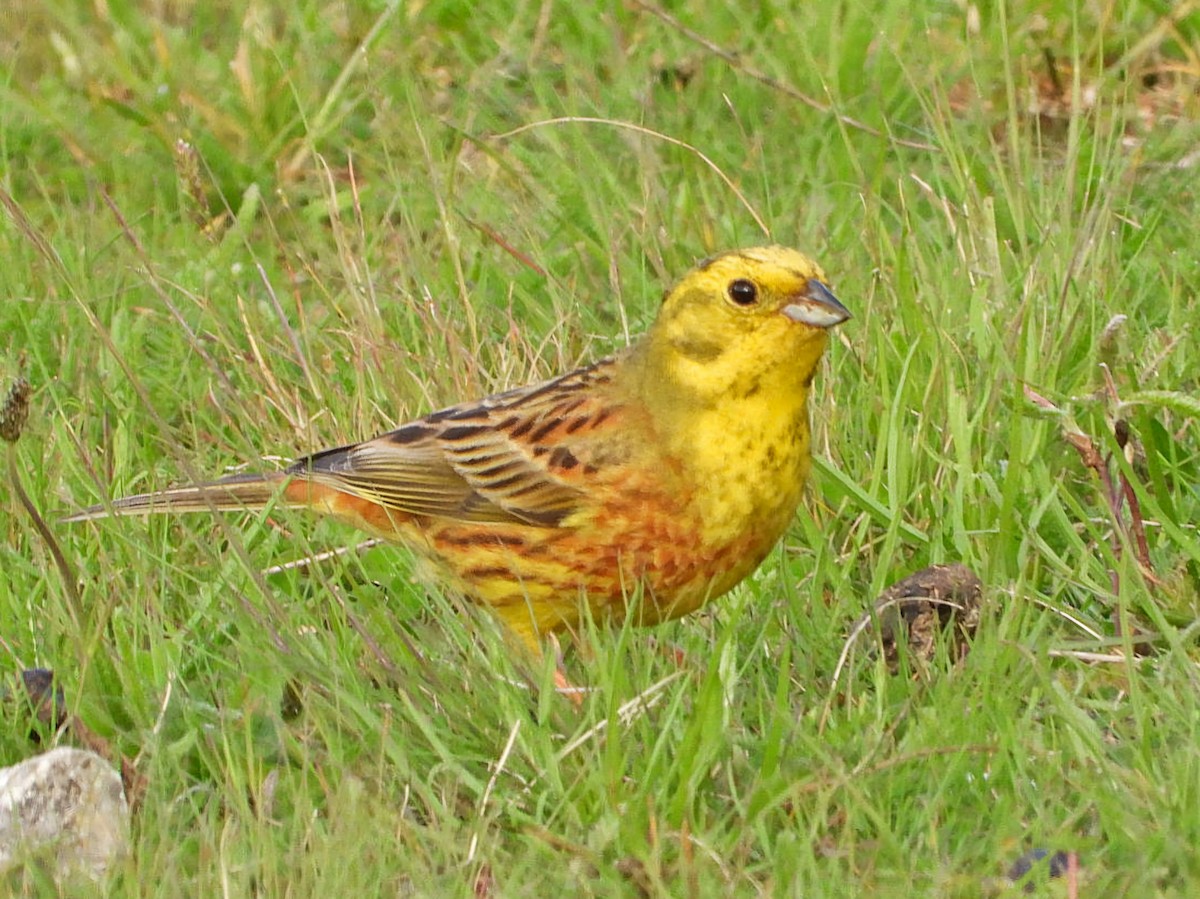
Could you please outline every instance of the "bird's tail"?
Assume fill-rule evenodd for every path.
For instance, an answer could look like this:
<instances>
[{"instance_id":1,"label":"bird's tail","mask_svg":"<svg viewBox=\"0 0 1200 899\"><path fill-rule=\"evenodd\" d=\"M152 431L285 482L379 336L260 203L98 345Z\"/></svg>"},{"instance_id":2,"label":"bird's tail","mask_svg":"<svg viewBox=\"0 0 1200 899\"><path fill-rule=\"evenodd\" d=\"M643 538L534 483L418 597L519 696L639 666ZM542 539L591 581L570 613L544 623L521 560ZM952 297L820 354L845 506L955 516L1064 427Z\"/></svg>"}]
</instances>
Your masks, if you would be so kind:
<instances>
[{"instance_id":1,"label":"bird's tail","mask_svg":"<svg viewBox=\"0 0 1200 899\"><path fill-rule=\"evenodd\" d=\"M92 506L62 519L64 523L94 520L116 515L147 515L161 513L258 510L276 501L283 507L306 505L306 498L286 489L289 476L281 472L261 474L240 474L205 483L174 488L162 491L135 495L114 500L110 503Z\"/></svg>"}]
</instances>

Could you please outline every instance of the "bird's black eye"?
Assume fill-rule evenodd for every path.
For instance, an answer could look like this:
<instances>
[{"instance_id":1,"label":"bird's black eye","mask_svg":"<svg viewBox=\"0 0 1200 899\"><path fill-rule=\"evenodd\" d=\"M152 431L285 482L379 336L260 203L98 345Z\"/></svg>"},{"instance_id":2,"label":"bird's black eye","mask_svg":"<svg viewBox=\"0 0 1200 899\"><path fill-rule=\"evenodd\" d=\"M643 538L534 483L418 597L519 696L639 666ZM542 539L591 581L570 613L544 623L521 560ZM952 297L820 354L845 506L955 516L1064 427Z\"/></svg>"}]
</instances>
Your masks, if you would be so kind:
<instances>
[{"instance_id":1,"label":"bird's black eye","mask_svg":"<svg viewBox=\"0 0 1200 899\"><path fill-rule=\"evenodd\" d=\"M751 281L744 279L737 279L730 283L728 290L728 295L731 301L737 305L745 307L755 304L758 299L758 293L756 285Z\"/></svg>"}]
</instances>

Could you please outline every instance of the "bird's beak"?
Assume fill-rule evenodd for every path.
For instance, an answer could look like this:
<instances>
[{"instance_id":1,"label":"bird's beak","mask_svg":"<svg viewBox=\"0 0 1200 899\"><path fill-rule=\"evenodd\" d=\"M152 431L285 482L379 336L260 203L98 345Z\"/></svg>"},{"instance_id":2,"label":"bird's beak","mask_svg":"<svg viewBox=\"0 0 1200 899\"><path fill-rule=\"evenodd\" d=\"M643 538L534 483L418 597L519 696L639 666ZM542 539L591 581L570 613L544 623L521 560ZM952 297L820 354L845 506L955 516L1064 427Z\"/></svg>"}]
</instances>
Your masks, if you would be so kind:
<instances>
[{"instance_id":1,"label":"bird's beak","mask_svg":"<svg viewBox=\"0 0 1200 899\"><path fill-rule=\"evenodd\" d=\"M783 314L793 321L800 322L819 328L830 328L850 318L851 314L834 295L825 284L816 279L810 279L805 286L805 290L782 308Z\"/></svg>"}]
</instances>

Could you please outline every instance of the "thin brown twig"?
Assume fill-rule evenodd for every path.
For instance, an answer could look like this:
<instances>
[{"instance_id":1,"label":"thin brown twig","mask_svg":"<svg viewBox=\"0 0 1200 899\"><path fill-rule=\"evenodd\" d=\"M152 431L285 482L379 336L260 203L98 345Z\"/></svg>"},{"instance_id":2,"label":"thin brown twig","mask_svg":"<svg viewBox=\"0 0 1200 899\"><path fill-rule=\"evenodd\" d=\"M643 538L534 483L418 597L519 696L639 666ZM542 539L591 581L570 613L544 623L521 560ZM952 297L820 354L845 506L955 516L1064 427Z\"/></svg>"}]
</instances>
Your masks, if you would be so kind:
<instances>
[{"instance_id":1,"label":"thin brown twig","mask_svg":"<svg viewBox=\"0 0 1200 899\"><path fill-rule=\"evenodd\" d=\"M1152 569L1143 517L1138 499L1131 483L1124 473L1120 470L1119 475L1122 492L1130 510L1130 529L1134 538L1135 549L1144 573L1153 581Z\"/></svg>"},{"instance_id":2,"label":"thin brown twig","mask_svg":"<svg viewBox=\"0 0 1200 899\"><path fill-rule=\"evenodd\" d=\"M1142 513L1139 501L1123 469L1119 469L1120 494L1117 499L1123 497L1130 509L1130 522L1129 529L1134 539L1135 550L1144 573L1152 576L1152 569ZM1121 403L1117 388L1108 365L1102 363L1101 367L1106 383L1106 388L1114 407L1119 409ZM1128 425L1123 419L1118 419L1114 425L1114 433L1120 450L1124 453L1130 437Z\"/></svg>"},{"instance_id":3,"label":"thin brown twig","mask_svg":"<svg viewBox=\"0 0 1200 899\"><path fill-rule=\"evenodd\" d=\"M77 632L82 634L83 605L75 573L52 532L23 487L16 462L15 446L8 446L8 472L12 488L17 497L49 551L62 580L70 602L70 613Z\"/></svg>"},{"instance_id":4,"label":"thin brown twig","mask_svg":"<svg viewBox=\"0 0 1200 899\"><path fill-rule=\"evenodd\" d=\"M23 209L12 195L0 186L0 205L4 206L15 225L22 234L35 248L40 256L49 264L65 283L72 285L71 279L61 258L51 243L33 224L25 214Z\"/></svg>"},{"instance_id":5,"label":"thin brown twig","mask_svg":"<svg viewBox=\"0 0 1200 899\"><path fill-rule=\"evenodd\" d=\"M841 124L879 138L888 139L901 146L931 152L941 152L937 146L919 141L907 139L884 133L858 120L835 111L831 104L823 102L804 93L789 83L777 79L743 62L738 54L724 48L697 32L689 28L668 12L643 0L630 0L631 4L656 17L687 39L697 44L741 73L824 114L833 115Z\"/></svg>"},{"instance_id":6,"label":"thin brown twig","mask_svg":"<svg viewBox=\"0 0 1200 899\"><path fill-rule=\"evenodd\" d=\"M525 253L516 248L497 231L488 225L464 215L463 217L467 224L473 227L495 243L503 250L543 278L548 277L546 270Z\"/></svg>"},{"instance_id":7,"label":"thin brown twig","mask_svg":"<svg viewBox=\"0 0 1200 899\"><path fill-rule=\"evenodd\" d=\"M1136 524L1144 542L1144 530L1136 497L1132 496L1131 486L1121 473L1122 487L1118 489L1107 463L1092 438L1072 424L1066 422L1062 429L1064 439L1077 451L1084 466L1096 472L1104 488L1105 497L1114 520L1115 529L1112 546L1118 560L1121 555L1121 544L1118 531L1125 529L1120 507L1122 501L1132 498L1131 510L1137 507ZM1024 391L1026 398L1041 408L1056 412L1062 411L1051 401L1026 385ZM1149 572L1148 545L1143 563L1145 569ZM1109 380L1109 388L1115 398L1115 388ZM1110 377L1106 366L1102 366L1106 377ZM1118 442L1124 448L1121 436L1117 434Z\"/></svg>"},{"instance_id":8,"label":"thin brown twig","mask_svg":"<svg viewBox=\"0 0 1200 899\"><path fill-rule=\"evenodd\" d=\"M18 467L16 445L28 420L30 399L32 388L29 381L23 374L19 374L0 404L0 437L7 445L7 460L9 480L20 504L28 515L39 535L47 547L61 576L70 601L69 610L77 633L82 633L83 606L76 575L52 532L24 488ZM20 366L25 366L23 353Z\"/></svg>"},{"instance_id":9,"label":"thin brown twig","mask_svg":"<svg viewBox=\"0 0 1200 899\"><path fill-rule=\"evenodd\" d=\"M1118 464L1119 482L1114 482L1108 460L1102 455L1092 438L1067 419L1062 426L1063 437L1079 454L1084 466L1095 471L1101 482L1113 525L1110 543L1115 559L1119 561L1123 555L1125 543L1123 537L1130 538L1142 576L1149 585L1161 584L1153 572L1140 504L1132 485ZM1055 404L1026 385L1024 389L1026 398L1041 408L1058 413L1063 412ZM1108 366L1101 364L1107 394L1114 406L1119 407L1120 401L1117 389ZM1113 429L1120 451L1124 452L1129 439L1128 425L1120 419L1114 423ZM1114 565L1109 572L1111 590L1114 597L1119 597L1121 584L1119 568ZM1124 635L1120 605L1113 609L1112 618L1115 632L1119 637ZM1129 505L1129 521L1127 522L1121 507L1123 502Z\"/></svg>"}]
</instances>

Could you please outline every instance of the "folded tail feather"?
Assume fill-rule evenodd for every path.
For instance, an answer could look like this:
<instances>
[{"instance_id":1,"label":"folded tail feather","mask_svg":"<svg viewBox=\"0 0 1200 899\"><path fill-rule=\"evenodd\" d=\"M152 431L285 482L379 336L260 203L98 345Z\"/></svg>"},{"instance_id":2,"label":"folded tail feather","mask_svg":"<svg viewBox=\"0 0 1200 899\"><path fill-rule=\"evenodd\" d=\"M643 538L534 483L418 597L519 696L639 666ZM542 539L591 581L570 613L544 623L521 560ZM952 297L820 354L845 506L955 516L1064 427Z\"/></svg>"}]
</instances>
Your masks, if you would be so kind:
<instances>
[{"instance_id":1,"label":"folded tail feather","mask_svg":"<svg viewBox=\"0 0 1200 899\"><path fill-rule=\"evenodd\" d=\"M202 512L261 509L275 501L284 506L306 506L306 499L303 495L288 497L289 491L281 489L289 477L285 472L234 475L211 482L174 488L116 499L110 503L92 506L62 519L64 523L94 520L116 515L146 515L162 513Z\"/></svg>"}]
</instances>

